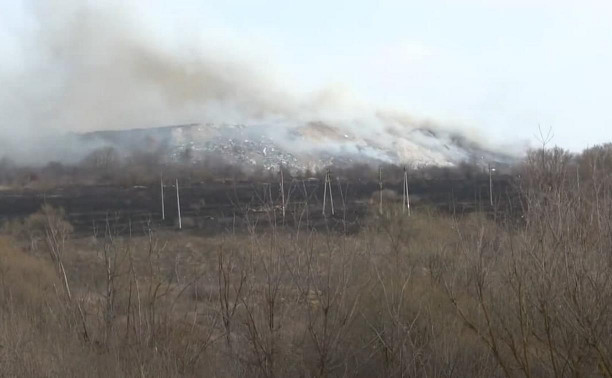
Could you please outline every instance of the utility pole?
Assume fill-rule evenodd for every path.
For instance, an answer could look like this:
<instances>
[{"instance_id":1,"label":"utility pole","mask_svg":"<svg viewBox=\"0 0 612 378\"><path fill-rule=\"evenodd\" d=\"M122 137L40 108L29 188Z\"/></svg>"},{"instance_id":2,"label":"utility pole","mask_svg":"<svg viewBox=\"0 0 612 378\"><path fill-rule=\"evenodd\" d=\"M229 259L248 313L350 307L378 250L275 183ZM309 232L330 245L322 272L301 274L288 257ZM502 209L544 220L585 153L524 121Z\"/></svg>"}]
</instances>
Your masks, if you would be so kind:
<instances>
[{"instance_id":1,"label":"utility pole","mask_svg":"<svg viewBox=\"0 0 612 378\"><path fill-rule=\"evenodd\" d=\"M323 207L322 214L325 216L326 203L327 199L327 193L329 187L329 195L330 199L331 211L332 216L335 214L334 209L332 191L330 170L328 169L325 176L324 191Z\"/></svg>"},{"instance_id":2,"label":"utility pole","mask_svg":"<svg viewBox=\"0 0 612 378\"><path fill-rule=\"evenodd\" d=\"M162 220L165 220L165 213L164 194L164 189L163 176L163 172L164 171L160 172L160 179L161 197L161 204Z\"/></svg>"},{"instance_id":3,"label":"utility pole","mask_svg":"<svg viewBox=\"0 0 612 378\"><path fill-rule=\"evenodd\" d=\"M403 212L407 211L408 215L409 217L410 215L410 202L409 197L408 182L408 178L407 169L408 168L404 167L403 191L403 197L402 212Z\"/></svg>"},{"instance_id":4,"label":"utility pole","mask_svg":"<svg viewBox=\"0 0 612 378\"><path fill-rule=\"evenodd\" d=\"M379 214L383 215L383 191L382 172L382 167L379 167Z\"/></svg>"},{"instance_id":5,"label":"utility pole","mask_svg":"<svg viewBox=\"0 0 612 378\"><path fill-rule=\"evenodd\" d=\"M327 186L328 172L330 171L327 171L325 175L324 184L324 195L323 200L322 215L325 216L325 212L327 197Z\"/></svg>"},{"instance_id":6,"label":"utility pole","mask_svg":"<svg viewBox=\"0 0 612 378\"><path fill-rule=\"evenodd\" d=\"M274 202L272 198L272 193L271 186L272 186L270 182L267 186L268 196L270 207L272 210L273 212L274 210Z\"/></svg>"},{"instance_id":7,"label":"utility pole","mask_svg":"<svg viewBox=\"0 0 612 378\"><path fill-rule=\"evenodd\" d=\"M492 172L496 171L495 170L494 167L493 169L490 163L488 164L489 176L489 195L491 208L493 205L493 191L492 176Z\"/></svg>"},{"instance_id":8,"label":"utility pole","mask_svg":"<svg viewBox=\"0 0 612 378\"><path fill-rule=\"evenodd\" d=\"M331 177L331 173L328 169L328 182L330 199L331 211L332 216L335 215L332 190L332 185L331 181L332 181Z\"/></svg>"},{"instance_id":9,"label":"utility pole","mask_svg":"<svg viewBox=\"0 0 612 378\"><path fill-rule=\"evenodd\" d=\"M284 176L282 166L280 166L280 187L281 195L282 207L282 211L283 221L285 218L285 212L286 214L285 205L285 200L284 181Z\"/></svg>"},{"instance_id":10,"label":"utility pole","mask_svg":"<svg viewBox=\"0 0 612 378\"><path fill-rule=\"evenodd\" d=\"M176 180L176 193L177 201L178 219L178 223L179 229L182 229L181 211L180 206L180 201L179 188L178 177Z\"/></svg>"}]
</instances>

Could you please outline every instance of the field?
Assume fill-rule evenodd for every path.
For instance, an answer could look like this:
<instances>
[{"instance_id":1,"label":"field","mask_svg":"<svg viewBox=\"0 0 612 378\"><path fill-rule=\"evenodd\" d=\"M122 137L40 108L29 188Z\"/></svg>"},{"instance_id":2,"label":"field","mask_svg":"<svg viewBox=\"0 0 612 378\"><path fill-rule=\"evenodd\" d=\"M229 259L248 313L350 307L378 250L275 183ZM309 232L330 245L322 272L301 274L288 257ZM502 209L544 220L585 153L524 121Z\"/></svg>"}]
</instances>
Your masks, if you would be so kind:
<instances>
[{"instance_id":1,"label":"field","mask_svg":"<svg viewBox=\"0 0 612 378\"><path fill-rule=\"evenodd\" d=\"M178 225L175 183L166 181L164 187L165 220L162 220L160 182L141 185L76 185L55 187L43 190L38 188L16 188L0 190L0 222L23 218L36 212L45 204L64 209L67 218L78 235L84 236L91 235L95 227L103 226L109 219L115 224L127 228L129 224L138 228L146 225L159 229L174 230ZM271 207L279 208L282 203L279 178L270 181L244 180L217 180L199 181L189 180L179 183L182 223L183 229L196 229L209 235L245 228L244 218L266 218ZM379 203L379 182L366 179L340 178L333 180L332 195L336 211L332 216L330 202L327 203L327 220L322 213L324 181L317 177L288 179L284 186L286 210L284 220L281 216L275 223L295 227L301 212L308 211L310 225L314 227L343 227L348 224L353 231L357 231L361 220L365 218L369 207ZM411 181L409 191L413 205L433 207L445 212L462 214L482 210L489 210L489 178L484 175L473 179L453 178L416 179ZM507 198L517 198L511 175L495 177L493 188L496 207L508 210ZM401 175L397 175L396 180L383 182L383 203L401 203L402 189Z\"/></svg>"},{"instance_id":2,"label":"field","mask_svg":"<svg viewBox=\"0 0 612 378\"><path fill-rule=\"evenodd\" d=\"M322 216L320 181L295 196L283 223L277 195L268 190L268 200L258 183L188 184L182 197L186 226L179 232L171 211L165 223L159 221L157 187L84 187L39 191L22 189L4 192L0 199L6 215L0 247L0 360L3 376L114 376L407 377L612 376L612 256L612 193L607 150L591 150L576 158L558 149L530 152L515 181L496 185L494 207L487 203L488 180L422 182L413 186L415 202L410 215L401 207L401 191L386 191L381 212L376 182L348 184L350 196L334 192L336 215Z\"/></svg>"}]
</instances>

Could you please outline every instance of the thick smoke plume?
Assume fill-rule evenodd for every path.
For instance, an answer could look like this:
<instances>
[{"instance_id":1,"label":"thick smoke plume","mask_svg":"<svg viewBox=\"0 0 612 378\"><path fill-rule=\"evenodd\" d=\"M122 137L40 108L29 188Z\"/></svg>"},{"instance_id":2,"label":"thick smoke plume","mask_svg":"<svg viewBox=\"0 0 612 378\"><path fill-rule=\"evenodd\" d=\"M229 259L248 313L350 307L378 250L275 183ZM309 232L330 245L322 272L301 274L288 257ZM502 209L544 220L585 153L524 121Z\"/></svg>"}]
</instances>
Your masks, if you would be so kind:
<instances>
[{"instance_id":1,"label":"thick smoke plume","mask_svg":"<svg viewBox=\"0 0 612 378\"><path fill-rule=\"evenodd\" d=\"M3 92L0 99L0 155L8 155L18 162L29 163L76 159L95 146L84 146L79 139L65 138L66 132L79 133L100 130L126 129L198 122L235 123L268 125L269 133L279 138L291 135L292 130L319 123L328 128L314 128L317 138L286 139L291 148L307 150L314 144L335 148L340 142L333 135L340 135L356 144L374 144L383 149L392 149L403 159L413 159L425 155L432 161L448 160L458 142L484 151L483 142L458 130L452 130L432 122L415 120L401 113L367 106L349 98L344 92L325 89L311 95L300 95L288 85L280 83L276 73L263 62L253 62L232 51L233 46L213 47L196 33L184 32L178 41L167 38L123 7L84 5L67 2L28 3L28 13L32 21L32 27L16 36L19 47L19 67L10 69L0 67L0 82ZM441 138L443 142L435 145L430 142Z\"/></svg>"}]
</instances>

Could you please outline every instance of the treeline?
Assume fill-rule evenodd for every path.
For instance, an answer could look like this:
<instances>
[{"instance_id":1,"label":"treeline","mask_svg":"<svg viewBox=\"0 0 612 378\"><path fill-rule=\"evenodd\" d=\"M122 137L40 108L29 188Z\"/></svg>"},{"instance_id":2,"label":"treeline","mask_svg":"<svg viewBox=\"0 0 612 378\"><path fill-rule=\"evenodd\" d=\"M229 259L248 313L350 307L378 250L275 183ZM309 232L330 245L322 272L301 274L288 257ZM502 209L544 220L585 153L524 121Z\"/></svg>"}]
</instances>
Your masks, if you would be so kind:
<instances>
[{"instance_id":1,"label":"treeline","mask_svg":"<svg viewBox=\"0 0 612 378\"><path fill-rule=\"evenodd\" d=\"M73 163L50 162L41 166L23 166L7 157L0 159L0 185L15 188L31 188L36 189L70 185L116 185L123 186L146 185L159 181L160 174L169 177L187 178L199 181L203 181L218 178L246 179L258 172L245 172L242 168L211 156L201 161L193 162L186 159L180 158L175 161L167 161L165 152L136 150L128 154L124 154L111 147L105 147L93 151L80 161Z\"/></svg>"},{"instance_id":2,"label":"treeline","mask_svg":"<svg viewBox=\"0 0 612 378\"><path fill-rule=\"evenodd\" d=\"M7 157L0 159L0 187L43 189L71 185L117 185L121 186L148 185L158 182L161 173L170 178L176 178L193 182L205 182L211 180L239 180L278 181L278 169L266 169L260 166L237 165L211 155L199 160L193 160L187 152L171 160L166 159L167 152L136 150L129 153L122 153L111 147L105 147L93 151L80 161L73 163L50 162L41 166L23 166ZM489 162L482 160L472 160L463 162L455 166L407 166L412 180L475 180L488 177ZM574 168L574 177L586 179L590 173L586 167L596 164L601 167L612 167L612 144L605 144L590 148L577 155L559 148L553 149L559 154ZM348 167L330 167L334 176L357 182L362 181L370 182L378 180L380 167L383 171L383 180L390 182L402 180L404 167L391 164L378 165L356 164ZM514 177L520 174L520 164L510 164L492 163L496 176ZM302 178L322 177L327 169L294 171L283 167L285 178L297 177ZM534 158L531 152L527 159Z\"/></svg>"},{"instance_id":3,"label":"treeline","mask_svg":"<svg viewBox=\"0 0 612 378\"><path fill-rule=\"evenodd\" d=\"M47 189L55 187L74 185L114 185L123 186L148 185L158 182L161 174L169 178L176 178L193 182L205 182L211 180L234 180L277 181L279 176L278 170L283 169L285 178L298 177L304 179L316 177L321 178L329 167L334 176L353 181L377 181L379 176L379 168L382 168L385 181L399 181L403 176L403 167L391 164L384 164L380 167L366 164L357 164L350 166L321 167L317 170L306 169L298 171L284 167L273 169L267 169L259 165L254 166L240 165L226 161L213 155L206 156L199 160L193 160L187 152L171 160L167 159L168 151L150 151L138 150L125 154L111 147L95 149L80 161L72 163L51 162L40 166L24 166L7 157L0 159L0 186L15 188ZM411 178L429 180L467 180L486 176L488 172L486 162L464 162L456 166L450 167L426 166L408 166ZM509 175L512 171L512 167L498 165L498 172Z\"/></svg>"}]
</instances>

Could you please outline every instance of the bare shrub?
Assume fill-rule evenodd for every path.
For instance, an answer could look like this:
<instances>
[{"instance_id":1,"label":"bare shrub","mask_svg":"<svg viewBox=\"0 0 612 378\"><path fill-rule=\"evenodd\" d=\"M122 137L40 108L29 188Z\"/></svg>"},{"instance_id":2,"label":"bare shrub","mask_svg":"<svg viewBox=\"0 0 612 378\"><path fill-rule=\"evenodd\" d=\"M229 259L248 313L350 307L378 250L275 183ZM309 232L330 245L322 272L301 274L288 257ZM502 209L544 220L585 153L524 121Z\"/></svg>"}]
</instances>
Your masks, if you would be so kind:
<instances>
[{"instance_id":1,"label":"bare shrub","mask_svg":"<svg viewBox=\"0 0 612 378\"><path fill-rule=\"evenodd\" d=\"M349 234L297 219L293 229L278 221L283 210L273 205L269 189L256 217L245 219L249 231L207 237L186 233L155 232L149 224L142 229L119 232L110 222L92 238L73 240L62 211L46 208L14 229L41 253L26 253L11 247L15 240L0 242L0 304L4 313L0 317L0 358L9 375L224 376L285 377L298 376L429 377L546 377L612 376L612 186L610 181L608 149L593 150L578 158L560 149L542 149L530 153L520 171L522 213L519 221L501 213L446 216L420 206L409 218L391 198L380 215L375 202L359 234Z\"/></svg>"}]
</instances>

